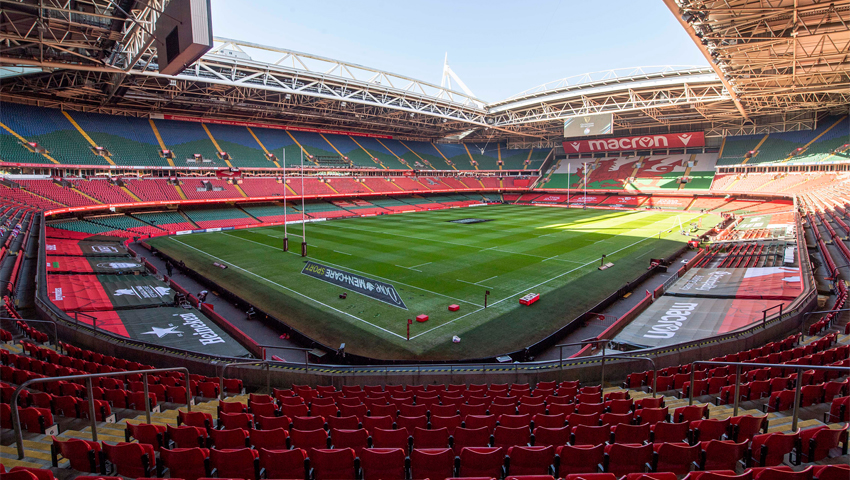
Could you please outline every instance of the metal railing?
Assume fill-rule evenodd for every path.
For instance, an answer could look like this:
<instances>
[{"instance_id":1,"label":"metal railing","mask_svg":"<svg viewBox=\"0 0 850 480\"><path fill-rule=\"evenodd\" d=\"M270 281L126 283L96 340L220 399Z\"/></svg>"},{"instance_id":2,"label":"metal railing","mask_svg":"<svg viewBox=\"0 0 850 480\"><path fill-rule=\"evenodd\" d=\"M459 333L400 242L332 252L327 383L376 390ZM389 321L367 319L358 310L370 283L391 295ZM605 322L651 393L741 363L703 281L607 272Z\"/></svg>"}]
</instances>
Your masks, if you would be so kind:
<instances>
[{"instance_id":1,"label":"metal railing","mask_svg":"<svg viewBox=\"0 0 850 480\"><path fill-rule=\"evenodd\" d=\"M53 325L54 335L54 345L59 353L63 353L60 344L60 340L58 334L58 327L55 321L49 320L44 320L28 319L8 317L0 317L0 321L8 320L13 322L36 323L45 323Z\"/></svg>"},{"instance_id":2,"label":"metal railing","mask_svg":"<svg viewBox=\"0 0 850 480\"><path fill-rule=\"evenodd\" d=\"M580 342L567 343L555 345L559 350L559 382L561 379L561 373L563 370L563 348L571 346L582 346L602 344L601 368L600 385L604 388L605 369L606 351L607 346L611 339L588 339Z\"/></svg>"},{"instance_id":3,"label":"metal railing","mask_svg":"<svg viewBox=\"0 0 850 480\"><path fill-rule=\"evenodd\" d=\"M846 373L850 373L850 367L823 366L782 364L709 361L696 361L691 364L689 391L689 405L693 405L693 398L695 375L695 367L699 365L732 366L736 366L734 397L733 416L737 416L738 412L740 396L740 380L742 367L761 368L772 368L795 369L797 376L795 383L795 395L793 409L792 431L797 431L802 385L802 372L809 370L842 371Z\"/></svg>"},{"instance_id":4,"label":"metal railing","mask_svg":"<svg viewBox=\"0 0 850 480\"><path fill-rule=\"evenodd\" d=\"M653 398L657 397L657 380L658 372L657 367L655 361L648 357L628 356L629 355L623 356L617 355L609 357L610 361L623 360L621 359L636 360L641 360L650 362L652 366L653 372L653 380L651 388Z\"/></svg>"},{"instance_id":5,"label":"metal railing","mask_svg":"<svg viewBox=\"0 0 850 480\"><path fill-rule=\"evenodd\" d=\"M223 365L219 379L219 401L224 400L225 397L224 392L224 376L226 368L234 366L262 365L266 370L266 387L268 392L271 393L270 382L270 362L264 360L262 361L254 361L234 362L228 363Z\"/></svg>"},{"instance_id":6,"label":"metal railing","mask_svg":"<svg viewBox=\"0 0 850 480\"><path fill-rule=\"evenodd\" d=\"M172 367L168 368L128 371L93 374L37 378L27 380L17 387L10 400L13 426L17 448L18 459L23 459L25 455L23 443L23 437L17 403L20 392L31 385L41 383L68 381L85 380L86 384L89 407L89 414L91 425L92 441L97 442L97 425L92 383L92 378L123 376L137 374L142 374L142 378L145 403L146 422L151 424L151 416L148 386L148 375L151 374L172 371L181 371L185 374L186 388L186 403L188 411L191 411L191 397L188 367Z\"/></svg>"},{"instance_id":7,"label":"metal railing","mask_svg":"<svg viewBox=\"0 0 850 480\"><path fill-rule=\"evenodd\" d=\"M305 373L309 371L309 354L313 349L308 348L296 347L283 346L271 345L259 345L257 346L263 349L263 356L262 360L265 361L267 360L267 349L273 349L295 351L303 351L305 355L304 365Z\"/></svg>"}]
</instances>

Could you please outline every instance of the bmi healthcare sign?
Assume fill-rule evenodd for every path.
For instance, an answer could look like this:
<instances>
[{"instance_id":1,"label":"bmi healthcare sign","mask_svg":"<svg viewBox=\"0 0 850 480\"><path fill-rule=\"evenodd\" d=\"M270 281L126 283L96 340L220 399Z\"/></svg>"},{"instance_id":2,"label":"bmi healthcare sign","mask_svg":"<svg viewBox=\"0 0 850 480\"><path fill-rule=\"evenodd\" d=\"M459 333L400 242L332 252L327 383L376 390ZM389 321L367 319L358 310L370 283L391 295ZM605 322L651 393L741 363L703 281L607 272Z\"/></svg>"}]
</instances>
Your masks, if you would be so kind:
<instances>
[{"instance_id":1,"label":"bmi healthcare sign","mask_svg":"<svg viewBox=\"0 0 850 480\"><path fill-rule=\"evenodd\" d=\"M392 285L358 275L322 265L309 261L307 261L301 273L335 285L340 286L382 302L407 310L406 306L398 293Z\"/></svg>"}]
</instances>

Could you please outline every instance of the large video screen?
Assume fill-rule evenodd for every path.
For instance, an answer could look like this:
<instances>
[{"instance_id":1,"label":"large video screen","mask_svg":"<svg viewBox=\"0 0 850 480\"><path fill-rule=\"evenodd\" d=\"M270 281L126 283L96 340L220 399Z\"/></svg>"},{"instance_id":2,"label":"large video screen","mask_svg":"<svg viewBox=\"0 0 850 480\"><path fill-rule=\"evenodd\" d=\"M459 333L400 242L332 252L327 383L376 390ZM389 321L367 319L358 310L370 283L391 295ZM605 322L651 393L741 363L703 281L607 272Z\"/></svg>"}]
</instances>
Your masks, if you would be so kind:
<instances>
[{"instance_id":1,"label":"large video screen","mask_svg":"<svg viewBox=\"0 0 850 480\"><path fill-rule=\"evenodd\" d=\"M581 137L595 135L604 135L613 133L613 113L601 113L603 114L582 115L569 118L565 120L564 127L564 138L570 138Z\"/></svg>"}]
</instances>

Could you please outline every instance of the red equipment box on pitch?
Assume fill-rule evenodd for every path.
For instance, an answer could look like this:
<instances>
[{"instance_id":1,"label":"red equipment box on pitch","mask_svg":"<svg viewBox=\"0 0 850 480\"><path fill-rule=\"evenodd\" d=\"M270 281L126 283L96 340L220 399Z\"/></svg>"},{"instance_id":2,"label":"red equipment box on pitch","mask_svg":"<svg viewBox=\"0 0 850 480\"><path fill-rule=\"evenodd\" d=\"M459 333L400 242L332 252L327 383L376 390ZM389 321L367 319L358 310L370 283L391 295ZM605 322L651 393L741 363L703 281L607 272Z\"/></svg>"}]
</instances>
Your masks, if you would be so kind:
<instances>
[{"instance_id":1,"label":"red equipment box on pitch","mask_svg":"<svg viewBox=\"0 0 850 480\"><path fill-rule=\"evenodd\" d=\"M424 322L428 321L429 317L428 315L422 314L417 316L416 317L416 321L419 322Z\"/></svg>"},{"instance_id":2,"label":"red equipment box on pitch","mask_svg":"<svg viewBox=\"0 0 850 480\"><path fill-rule=\"evenodd\" d=\"M454 312L458 311L460 307L456 304L453 304L448 306L448 311Z\"/></svg>"},{"instance_id":3,"label":"red equipment box on pitch","mask_svg":"<svg viewBox=\"0 0 850 480\"><path fill-rule=\"evenodd\" d=\"M537 293L529 293L519 299L519 303L523 305L529 306L538 301L540 297L541 296Z\"/></svg>"}]
</instances>

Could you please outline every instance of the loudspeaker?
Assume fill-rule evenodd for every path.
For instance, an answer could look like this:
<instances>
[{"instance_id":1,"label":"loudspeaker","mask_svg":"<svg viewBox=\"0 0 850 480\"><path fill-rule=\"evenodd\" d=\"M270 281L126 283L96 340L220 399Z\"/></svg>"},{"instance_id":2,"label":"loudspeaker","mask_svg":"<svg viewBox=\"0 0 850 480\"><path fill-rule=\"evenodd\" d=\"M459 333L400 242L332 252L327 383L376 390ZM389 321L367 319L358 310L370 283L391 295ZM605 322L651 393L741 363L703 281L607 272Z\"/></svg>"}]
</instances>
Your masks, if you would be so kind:
<instances>
[{"instance_id":1,"label":"loudspeaker","mask_svg":"<svg viewBox=\"0 0 850 480\"><path fill-rule=\"evenodd\" d=\"M166 75L177 75L201 57L213 47L213 36L211 18L211 7L210 0L171 0L156 22L155 32L159 72Z\"/></svg>"}]
</instances>

